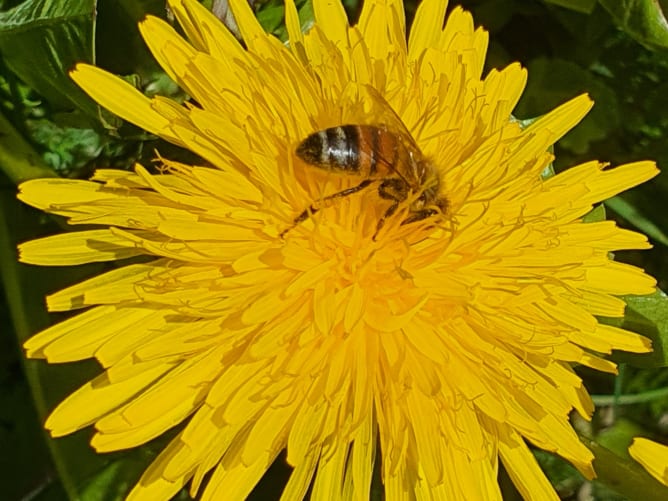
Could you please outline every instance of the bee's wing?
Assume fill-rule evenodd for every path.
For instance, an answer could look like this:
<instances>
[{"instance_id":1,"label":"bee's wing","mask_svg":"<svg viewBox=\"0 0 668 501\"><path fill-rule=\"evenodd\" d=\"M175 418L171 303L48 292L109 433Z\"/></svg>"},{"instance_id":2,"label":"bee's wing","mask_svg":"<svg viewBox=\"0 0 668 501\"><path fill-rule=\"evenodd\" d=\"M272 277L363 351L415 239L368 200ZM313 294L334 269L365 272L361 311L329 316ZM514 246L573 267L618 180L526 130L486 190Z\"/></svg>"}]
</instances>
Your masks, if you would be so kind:
<instances>
[{"instance_id":1,"label":"bee's wing","mask_svg":"<svg viewBox=\"0 0 668 501\"><path fill-rule=\"evenodd\" d=\"M362 88L360 96L363 100L365 107L364 113L368 118L367 124L383 128L388 132L395 136L402 152L395 153L394 161L379 157L378 161L384 163L389 170L402 179L407 186L414 186L421 176L417 160L423 155L411 133L401 118L383 96L374 88L367 85Z\"/></svg>"},{"instance_id":2,"label":"bee's wing","mask_svg":"<svg viewBox=\"0 0 668 501\"><path fill-rule=\"evenodd\" d=\"M362 88L362 98L370 109L364 111L369 117L368 125L382 126L397 136L402 140L403 144L413 152L419 152L420 150L414 138L401 118L383 96L373 87L367 85Z\"/></svg>"}]
</instances>

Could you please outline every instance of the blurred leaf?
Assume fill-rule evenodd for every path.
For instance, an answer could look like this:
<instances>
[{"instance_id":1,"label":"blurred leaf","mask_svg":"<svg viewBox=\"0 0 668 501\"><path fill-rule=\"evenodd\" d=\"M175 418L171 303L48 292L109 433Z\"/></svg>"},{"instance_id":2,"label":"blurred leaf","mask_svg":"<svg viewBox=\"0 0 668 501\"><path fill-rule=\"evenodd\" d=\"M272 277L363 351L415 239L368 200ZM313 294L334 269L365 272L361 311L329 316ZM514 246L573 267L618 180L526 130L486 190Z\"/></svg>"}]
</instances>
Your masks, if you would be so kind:
<instances>
[{"instance_id":1,"label":"blurred leaf","mask_svg":"<svg viewBox=\"0 0 668 501\"><path fill-rule=\"evenodd\" d=\"M516 11L518 0L498 0L491 2L485 2L471 6L476 24L479 24L492 34L503 28L512 18Z\"/></svg>"},{"instance_id":2,"label":"blurred leaf","mask_svg":"<svg viewBox=\"0 0 668 501\"><path fill-rule=\"evenodd\" d=\"M98 157L102 149L102 139L98 133L91 129L85 129L66 127L61 127L46 119L28 121L27 125L34 141L43 146L47 151L44 156L47 163L57 172L64 174L68 174L81 168L93 159Z\"/></svg>"},{"instance_id":3,"label":"blurred leaf","mask_svg":"<svg viewBox=\"0 0 668 501\"><path fill-rule=\"evenodd\" d=\"M314 19L313 9L311 0L298 0L296 4L302 32L306 32L313 25ZM277 26L272 29L272 33L284 42L287 41L288 37L287 29L284 23L284 18L282 17L278 26ZM278 14L274 12L264 15L261 10L256 14L265 28L273 26L272 25L275 21L268 22L268 20L262 21L262 16L274 17ZM284 4L282 0L275 1L266 2L270 11L274 6L278 6L281 11L281 16L284 16Z\"/></svg>"},{"instance_id":4,"label":"blurred leaf","mask_svg":"<svg viewBox=\"0 0 668 501\"><path fill-rule=\"evenodd\" d=\"M629 459L628 448L634 437L642 433L643 429L636 423L627 419L617 417L614 421L599 431L596 436L596 441L602 446L619 456Z\"/></svg>"},{"instance_id":5,"label":"blurred leaf","mask_svg":"<svg viewBox=\"0 0 668 501\"><path fill-rule=\"evenodd\" d=\"M68 77L68 72L77 61L94 62L95 0L28 0L14 8L0 13L0 52L10 69L58 109L69 109L75 106L81 109L89 116L97 116L97 105Z\"/></svg>"},{"instance_id":6,"label":"blurred leaf","mask_svg":"<svg viewBox=\"0 0 668 501\"><path fill-rule=\"evenodd\" d=\"M284 15L284 9L283 2L276 2L272 0L272 1L262 4L261 8L257 13L257 18L260 23L266 32L270 33L274 33L283 25Z\"/></svg>"},{"instance_id":7,"label":"blurred leaf","mask_svg":"<svg viewBox=\"0 0 668 501\"><path fill-rule=\"evenodd\" d=\"M0 113L0 171L4 172L11 181L16 184L29 179L44 177L52 177L56 174L45 164L43 160L16 130L12 124L7 120L4 114Z\"/></svg>"},{"instance_id":8,"label":"blurred leaf","mask_svg":"<svg viewBox=\"0 0 668 501\"><path fill-rule=\"evenodd\" d=\"M516 113L521 116L533 116L542 115L578 95L587 92L591 95L595 102L594 108L584 119L559 142L560 147L578 154L586 153L591 142L603 139L620 124L617 98L613 90L575 63L564 60L541 57L531 61L528 65L529 79L527 87L517 108Z\"/></svg>"},{"instance_id":9,"label":"blurred leaf","mask_svg":"<svg viewBox=\"0 0 668 501\"><path fill-rule=\"evenodd\" d=\"M585 480L574 467L564 459L560 457L540 449L533 449L532 451L541 468L546 475L557 492L560 499L572 499Z\"/></svg>"},{"instance_id":10,"label":"blurred leaf","mask_svg":"<svg viewBox=\"0 0 668 501\"><path fill-rule=\"evenodd\" d=\"M47 327L52 323L44 303L44 295L101 272L104 265L96 264L74 267L53 267L45 268L17 263L16 246L19 242L60 231L53 221L16 200L15 188L0 190L0 273L19 344L33 334ZM45 442L50 450L59 477L70 499L97 500L102 498L85 496L96 482L97 475L108 475L106 468L113 462L119 463L119 471L123 471L125 482L118 480L107 488L107 499L120 499L127 494L128 488L138 477L155 453L150 444L134 451L111 454L96 454L88 443L92 430L86 429L66 437L55 439L47 438ZM91 360L75 363L51 365L42 360L24 360L25 372L41 422L56 404L86 381L99 372L99 365ZM61 313L54 317L64 319Z\"/></svg>"},{"instance_id":11,"label":"blurred leaf","mask_svg":"<svg viewBox=\"0 0 668 501\"><path fill-rule=\"evenodd\" d=\"M584 216L583 221L586 223L598 222L606 220L606 212L604 203L599 205L595 206L591 211Z\"/></svg>"},{"instance_id":12,"label":"blurred leaf","mask_svg":"<svg viewBox=\"0 0 668 501\"><path fill-rule=\"evenodd\" d=\"M597 0L543 0L547 3L552 4L582 13L589 14L593 11L596 6Z\"/></svg>"},{"instance_id":13,"label":"blurred leaf","mask_svg":"<svg viewBox=\"0 0 668 501\"><path fill-rule=\"evenodd\" d=\"M668 296L658 289L654 294L645 296L624 296L627 306L625 316L621 324L622 328L641 334L652 340L653 353L638 354L622 352L614 352L610 358L617 363L627 363L632 366L648 368L668 366Z\"/></svg>"},{"instance_id":14,"label":"blurred leaf","mask_svg":"<svg viewBox=\"0 0 668 501\"><path fill-rule=\"evenodd\" d=\"M550 42L550 48L563 59L574 62L586 69L600 57L601 52L605 51L607 47L606 41L618 34L618 30L609 15L595 2L592 12L585 13L570 9L558 8L549 9L549 14L556 26L551 29L548 35ZM566 32L557 31L556 25Z\"/></svg>"},{"instance_id":15,"label":"blurred leaf","mask_svg":"<svg viewBox=\"0 0 668 501\"><path fill-rule=\"evenodd\" d=\"M145 44L138 28L138 23L148 14L162 18L166 18L166 0L109 0L98 2L98 12L96 22L96 64L116 74L126 74L136 73L141 76L142 80L152 80L152 75L160 71L159 66Z\"/></svg>"},{"instance_id":16,"label":"blurred leaf","mask_svg":"<svg viewBox=\"0 0 668 501\"><path fill-rule=\"evenodd\" d=\"M504 466L502 462L499 463L498 482L501 493L501 499L504 501L524 501L524 499L517 489L507 470ZM374 498L372 501L376 501Z\"/></svg>"},{"instance_id":17,"label":"blurred leaf","mask_svg":"<svg viewBox=\"0 0 668 501\"><path fill-rule=\"evenodd\" d=\"M597 482L603 483L628 499L650 501L662 501L668 498L668 487L661 484L644 470L640 464L630 458L625 451L619 455L604 446L598 441L581 435L580 439L595 455L593 465L597 474ZM627 435L625 439L619 435L629 431L631 427L624 427L613 440L617 446L625 440L630 445L632 437Z\"/></svg>"},{"instance_id":18,"label":"blurred leaf","mask_svg":"<svg viewBox=\"0 0 668 501\"><path fill-rule=\"evenodd\" d=\"M306 0L303 4L298 11L299 18L301 25L302 32L306 32L313 26L314 22L314 14L312 2L311 0Z\"/></svg>"},{"instance_id":19,"label":"blurred leaf","mask_svg":"<svg viewBox=\"0 0 668 501\"><path fill-rule=\"evenodd\" d=\"M10 500L47 499L63 501L65 493L58 482L36 413L27 383L22 376L22 368L19 360L21 355L11 328L11 323L4 293L0 289L0 323L4 328L0 330L0 451L0 482L2 486L2 498ZM4 232L0 228L0 239L4 237ZM7 258L1 250L0 258ZM50 498L47 492L53 493Z\"/></svg>"},{"instance_id":20,"label":"blurred leaf","mask_svg":"<svg viewBox=\"0 0 668 501\"><path fill-rule=\"evenodd\" d=\"M80 278L83 272L90 273L91 267L72 269L57 268L45 269L17 263L16 246L20 241L59 229L53 225L45 226L36 211L16 201L14 187L0 191L0 274L6 294L14 327L20 344L32 334L48 326L50 322L44 303L44 295L72 280ZM25 370L41 423L56 401L81 384L85 375L85 364L69 364L65 366L49 366L42 361L25 361ZM99 460L86 443L86 436L80 433L72 437L56 440L46 440L60 478L70 498L74 499L78 491L77 485L81 479L99 467ZM77 463L69 463L62 458L69 454L77 459ZM88 371L93 367L89 364Z\"/></svg>"},{"instance_id":21,"label":"blurred leaf","mask_svg":"<svg viewBox=\"0 0 668 501\"><path fill-rule=\"evenodd\" d=\"M274 461L270 467L256 484L251 493L247 496L246 501L278 501L280 497L280 493L284 490L293 470L288 464L286 458L286 453L284 450ZM369 501L375 501L372 493Z\"/></svg>"},{"instance_id":22,"label":"blurred leaf","mask_svg":"<svg viewBox=\"0 0 668 501\"><path fill-rule=\"evenodd\" d=\"M608 11L618 25L627 33L637 41L647 46L657 48L668 48L668 22L660 4L657 0L600 0L601 5Z\"/></svg>"},{"instance_id":23,"label":"blurred leaf","mask_svg":"<svg viewBox=\"0 0 668 501\"><path fill-rule=\"evenodd\" d=\"M634 225L639 230L654 240L668 247L668 236L655 224L649 219L645 217L630 203L621 197L615 196L605 201L605 204L622 217Z\"/></svg>"},{"instance_id":24,"label":"blurred leaf","mask_svg":"<svg viewBox=\"0 0 668 501\"><path fill-rule=\"evenodd\" d=\"M134 448L126 452L107 454L103 455L106 461L105 465L98 470L85 482L81 485L79 499L86 501L123 501L139 479L140 475L147 467L149 462L157 457L157 451L161 450L166 444L167 438L173 438L173 433L168 433L166 436L146 445ZM182 489L178 494L171 498L171 501L181 501L191 500L186 489Z\"/></svg>"}]
</instances>

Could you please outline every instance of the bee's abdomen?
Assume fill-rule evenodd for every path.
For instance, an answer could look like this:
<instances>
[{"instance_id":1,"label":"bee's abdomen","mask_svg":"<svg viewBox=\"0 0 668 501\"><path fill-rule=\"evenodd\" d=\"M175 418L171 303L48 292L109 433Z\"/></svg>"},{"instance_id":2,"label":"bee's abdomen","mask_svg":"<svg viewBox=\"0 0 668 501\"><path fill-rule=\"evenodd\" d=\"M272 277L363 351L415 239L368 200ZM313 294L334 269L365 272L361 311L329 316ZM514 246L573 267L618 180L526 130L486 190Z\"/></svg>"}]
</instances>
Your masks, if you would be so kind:
<instances>
[{"instance_id":1,"label":"bee's abdomen","mask_svg":"<svg viewBox=\"0 0 668 501\"><path fill-rule=\"evenodd\" d=\"M319 131L309 136L297 147L296 152L301 159L308 163L322 168L347 172L351 174L360 173L360 142L362 138L360 126L354 125L344 125Z\"/></svg>"}]
</instances>

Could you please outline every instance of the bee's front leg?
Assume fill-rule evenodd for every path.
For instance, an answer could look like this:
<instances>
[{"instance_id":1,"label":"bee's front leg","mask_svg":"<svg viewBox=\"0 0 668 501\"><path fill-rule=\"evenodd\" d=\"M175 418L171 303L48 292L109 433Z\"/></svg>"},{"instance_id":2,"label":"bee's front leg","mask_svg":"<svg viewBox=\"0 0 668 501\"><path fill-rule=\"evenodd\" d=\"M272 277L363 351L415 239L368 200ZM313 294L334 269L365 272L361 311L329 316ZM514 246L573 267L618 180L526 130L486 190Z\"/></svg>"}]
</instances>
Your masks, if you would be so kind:
<instances>
[{"instance_id":1,"label":"bee's front leg","mask_svg":"<svg viewBox=\"0 0 668 501\"><path fill-rule=\"evenodd\" d=\"M292 225L279 233L279 237L283 238L285 234L309 218L320 210L322 206L331 200L348 196L363 190L376 181L375 179L366 179L357 185L343 190L327 196L313 203L295 218Z\"/></svg>"}]
</instances>

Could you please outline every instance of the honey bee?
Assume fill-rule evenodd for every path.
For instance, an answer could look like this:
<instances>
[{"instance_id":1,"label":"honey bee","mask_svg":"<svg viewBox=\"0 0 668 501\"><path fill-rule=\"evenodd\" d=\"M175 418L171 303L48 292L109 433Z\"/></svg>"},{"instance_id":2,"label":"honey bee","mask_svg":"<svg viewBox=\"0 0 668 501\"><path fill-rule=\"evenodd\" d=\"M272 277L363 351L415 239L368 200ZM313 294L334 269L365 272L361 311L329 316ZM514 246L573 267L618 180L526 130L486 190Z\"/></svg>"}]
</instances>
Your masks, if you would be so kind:
<instances>
[{"instance_id":1,"label":"honey bee","mask_svg":"<svg viewBox=\"0 0 668 501\"><path fill-rule=\"evenodd\" d=\"M376 184L379 198L392 202L378 221L373 237L374 241L385 221L395 213L402 202L409 201L407 217L400 224L405 225L440 214L445 214L448 207L448 200L440 194L440 177L431 161L424 156L415 142L407 131L391 129L388 125L372 125L348 124L318 131L308 136L296 147L296 155L308 165L339 174L357 175L364 178L359 184L324 197L314 202L294 219L292 226L281 232L281 237L317 212L330 201L355 194Z\"/></svg>"}]
</instances>

